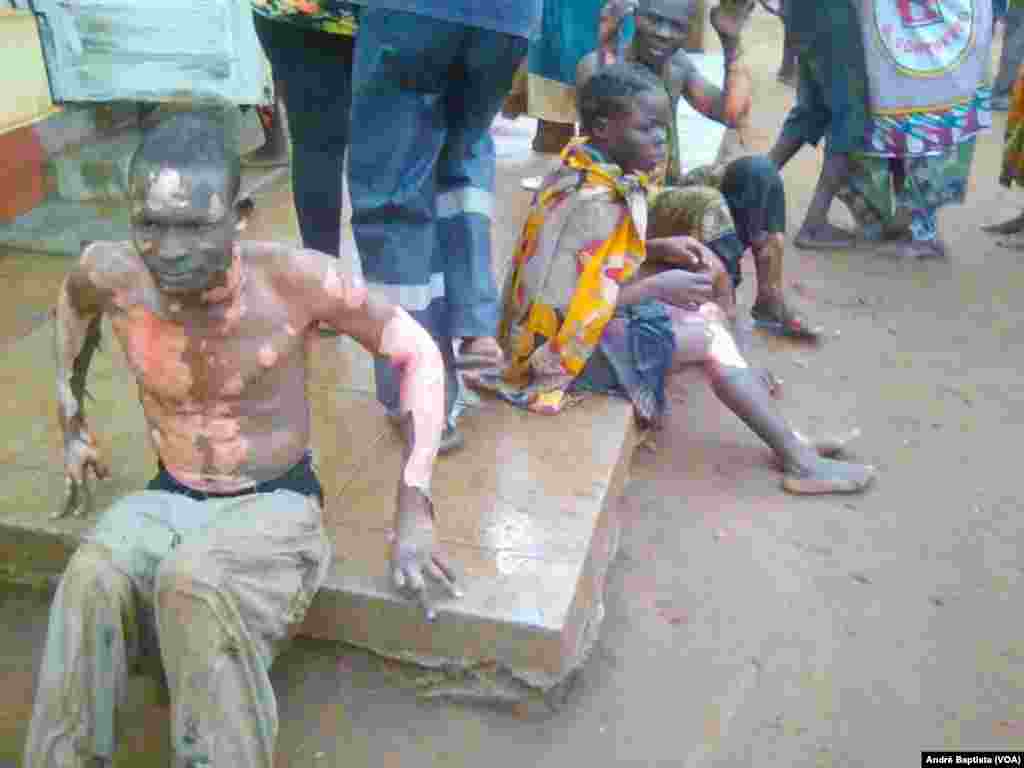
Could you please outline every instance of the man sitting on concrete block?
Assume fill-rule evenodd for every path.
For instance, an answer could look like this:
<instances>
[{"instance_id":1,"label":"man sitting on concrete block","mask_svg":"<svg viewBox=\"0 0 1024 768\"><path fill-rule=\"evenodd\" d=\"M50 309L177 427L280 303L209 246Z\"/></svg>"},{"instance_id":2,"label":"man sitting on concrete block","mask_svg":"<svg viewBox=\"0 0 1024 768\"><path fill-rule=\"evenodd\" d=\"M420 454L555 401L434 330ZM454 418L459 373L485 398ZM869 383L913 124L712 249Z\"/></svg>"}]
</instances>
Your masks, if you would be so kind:
<instances>
[{"instance_id":1,"label":"man sitting on concrete block","mask_svg":"<svg viewBox=\"0 0 1024 768\"><path fill-rule=\"evenodd\" d=\"M455 593L450 567L438 550L429 488L444 420L444 372L439 351L427 333L401 309L369 297L364 283L340 270L336 258L276 243L238 241L239 157L227 126L234 109L199 109L174 115L145 134L131 164L132 241L89 244L61 287L56 314L57 385L68 493L60 515L85 513L91 505L90 475L107 475L84 410L86 376L106 314L134 375L160 470L145 490L122 498L105 511L72 558L55 594L23 764L28 768L112 765L116 745L115 710L124 700L128 671L140 654L158 647L169 687L175 764L272 767L278 720L268 669L326 577L332 551L321 521L322 491L311 461L308 346L320 323L328 323L390 361L400 373L401 413L407 447L397 489L392 566L394 584L423 598L426 577L436 578Z\"/></svg>"}]
</instances>

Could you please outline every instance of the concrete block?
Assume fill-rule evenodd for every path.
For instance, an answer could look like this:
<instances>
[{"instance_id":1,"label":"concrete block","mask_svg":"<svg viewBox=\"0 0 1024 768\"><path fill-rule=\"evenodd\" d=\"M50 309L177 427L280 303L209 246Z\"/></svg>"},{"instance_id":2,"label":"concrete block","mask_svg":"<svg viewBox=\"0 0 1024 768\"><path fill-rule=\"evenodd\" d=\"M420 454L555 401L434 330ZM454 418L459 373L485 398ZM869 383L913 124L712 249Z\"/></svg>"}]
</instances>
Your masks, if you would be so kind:
<instances>
[{"instance_id":1,"label":"concrete block","mask_svg":"<svg viewBox=\"0 0 1024 768\"><path fill-rule=\"evenodd\" d=\"M328 581L313 604L303 630L307 635L355 644L387 656L441 670L426 693L481 696L508 700L555 689L573 676L586 657L602 620L605 573L618 543L616 500L624 485L635 436L632 409L627 401L594 397L554 418L527 413L490 399L463 419L468 448L437 463L434 490L440 536L460 575L466 597L453 601L437 593L438 619L425 624L421 609L394 592L389 583L388 548L401 455L401 442L368 389L369 356L349 340L317 339L312 350L313 372L308 388L314 409L314 452L326 493L325 520L337 550ZM59 435L54 416L51 323L7 347L0 386L13 396L0 409L11 433L19 436L0 457L5 496L0 503L0 551L7 577L25 581L54 578L89 521L47 519L63 494ZM99 510L119 495L142 487L155 471L155 461L146 442L135 387L109 329L90 378L90 417L114 475L96 491Z\"/></svg>"}]
</instances>

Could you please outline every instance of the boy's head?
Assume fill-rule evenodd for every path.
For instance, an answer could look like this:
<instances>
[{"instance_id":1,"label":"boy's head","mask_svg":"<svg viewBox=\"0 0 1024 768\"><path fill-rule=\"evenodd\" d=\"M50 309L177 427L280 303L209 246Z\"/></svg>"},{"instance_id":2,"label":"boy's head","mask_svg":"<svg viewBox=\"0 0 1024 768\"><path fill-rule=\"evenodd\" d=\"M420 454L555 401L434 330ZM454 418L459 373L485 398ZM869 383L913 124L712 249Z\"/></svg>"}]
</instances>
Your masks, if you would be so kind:
<instances>
[{"instance_id":1,"label":"boy's head","mask_svg":"<svg viewBox=\"0 0 1024 768\"><path fill-rule=\"evenodd\" d=\"M648 174L665 160L668 131L669 103L667 95L661 84L649 71L635 64L619 63L598 71L578 91L577 100L583 134L590 137L590 142L626 173L638 171Z\"/></svg>"},{"instance_id":2,"label":"boy's head","mask_svg":"<svg viewBox=\"0 0 1024 768\"><path fill-rule=\"evenodd\" d=\"M135 245L161 291L172 294L199 294L219 285L232 263L232 247L237 234L235 202L240 186L240 160L234 133L237 128L236 109L228 108L204 108L174 114L146 131L131 163L130 174L131 220Z\"/></svg>"},{"instance_id":3,"label":"boy's head","mask_svg":"<svg viewBox=\"0 0 1024 768\"><path fill-rule=\"evenodd\" d=\"M643 62L660 70L661 65L679 50L685 47L689 39L691 24L698 8L698 0L639 0L635 20L636 25L634 46Z\"/></svg>"}]
</instances>

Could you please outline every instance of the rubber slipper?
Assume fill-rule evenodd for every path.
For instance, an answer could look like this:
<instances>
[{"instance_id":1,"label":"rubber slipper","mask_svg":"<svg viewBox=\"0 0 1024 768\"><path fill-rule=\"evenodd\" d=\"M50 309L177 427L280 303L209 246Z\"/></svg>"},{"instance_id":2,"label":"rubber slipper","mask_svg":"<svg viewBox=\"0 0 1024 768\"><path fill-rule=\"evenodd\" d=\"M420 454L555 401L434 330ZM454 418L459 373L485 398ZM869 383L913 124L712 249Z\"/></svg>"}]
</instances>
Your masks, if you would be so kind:
<instances>
[{"instance_id":1,"label":"rubber slipper","mask_svg":"<svg viewBox=\"0 0 1024 768\"><path fill-rule=\"evenodd\" d=\"M466 353L468 354L456 354L455 359L455 367L459 370L466 370L484 368L496 368L504 365L504 358L481 354Z\"/></svg>"},{"instance_id":2,"label":"rubber slipper","mask_svg":"<svg viewBox=\"0 0 1024 768\"><path fill-rule=\"evenodd\" d=\"M768 332L778 337L802 340L817 340L821 338L823 331L822 327L809 328L800 317L792 317L785 321L772 318L761 318L752 315L755 327Z\"/></svg>"}]
</instances>

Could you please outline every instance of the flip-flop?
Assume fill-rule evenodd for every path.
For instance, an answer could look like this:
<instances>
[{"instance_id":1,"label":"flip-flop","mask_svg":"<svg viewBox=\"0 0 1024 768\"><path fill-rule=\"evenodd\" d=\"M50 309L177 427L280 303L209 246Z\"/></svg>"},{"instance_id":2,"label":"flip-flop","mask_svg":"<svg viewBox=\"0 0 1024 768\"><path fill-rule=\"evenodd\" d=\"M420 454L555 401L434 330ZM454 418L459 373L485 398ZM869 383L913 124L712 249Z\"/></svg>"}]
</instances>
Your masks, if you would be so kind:
<instances>
[{"instance_id":1,"label":"flip-flop","mask_svg":"<svg viewBox=\"0 0 1024 768\"><path fill-rule=\"evenodd\" d=\"M502 366L505 361L503 357L495 357L487 355L467 353L467 354L455 354L455 368L461 370L466 370L486 368L497 368Z\"/></svg>"},{"instance_id":2,"label":"flip-flop","mask_svg":"<svg viewBox=\"0 0 1024 768\"><path fill-rule=\"evenodd\" d=\"M752 312L754 327L768 332L778 337L809 341L818 341L824 333L822 326L809 327L804 319L797 315L791 315L785 320L780 320L776 318L759 317Z\"/></svg>"},{"instance_id":3,"label":"flip-flop","mask_svg":"<svg viewBox=\"0 0 1024 768\"><path fill-rule=\"evenodd\" d=\"M503 366L505 362L504 355L499 346L495 345L490 354L470 351L462 352L462 347L467 344L461 344L458 351L455 355L455 367L460 370L482 368L495 368ZM473 344L468 344L471 348Z\"/></svg>"}]
</instances>

